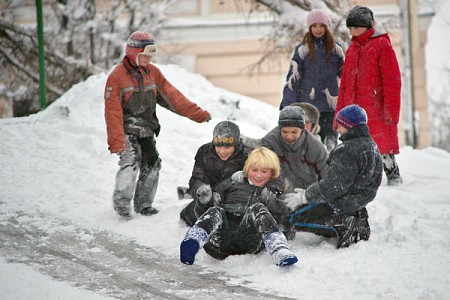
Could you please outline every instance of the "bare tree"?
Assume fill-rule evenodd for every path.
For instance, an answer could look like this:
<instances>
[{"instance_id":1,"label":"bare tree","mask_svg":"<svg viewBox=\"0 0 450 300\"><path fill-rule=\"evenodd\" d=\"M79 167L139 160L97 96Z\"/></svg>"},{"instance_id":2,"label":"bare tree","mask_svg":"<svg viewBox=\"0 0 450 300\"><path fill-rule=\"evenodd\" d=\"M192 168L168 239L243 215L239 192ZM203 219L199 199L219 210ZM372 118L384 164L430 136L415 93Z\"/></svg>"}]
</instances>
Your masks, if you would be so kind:
<instances>
[{"instance_id":1,"label":"bare tree","mask_svg":"<svg viewBox=\"0 0 450 300\"><path fill-rule=\"evenodd\" d=\"M331 28L337 41L346 46L349 41L349 36L348 31L344 24L347 12L350 8L350 1L346 0L256 0L250 1L252 9L248 13L260 12L266 10L270 12L273 18L273 26L269 34L261 39L265 48L265 54L255 63L249 66L251 72L258 72L263 62L278 62L291 56L293 50L296 44L302 41L304 35L308 29L305 25L306 15L313 9L318 8L323 9L328 12L333 22L333 28ZM247 0L235 0L236 4L238 5Z\"/></svg>"},{"instance_id":2,"label":"bare tree","mask_svg":"<svg viewBox=\"0 0 450 300\"><path fill-rule=\"evenodd\" d=\"M157 36L166 21L165 15L168 10L172 9L177 0L157 0L153 1L135 0L114 0L110 2L110 9L98 12L95 0L46 0L43 4L48 9L44 9L45 57L47 92L47 102L51 103L59 97L73 85L86 79L91 75L107 70L119 60L124 48L124 43L129 35L136 30L150 30ZM36 28L17 23L19 13L21 8L28 7L30 11L34 10L35 1L29 0L9 0L0 4L0 80L3 94L12 95L15 109L15 117L29 114L39 110L39 86L38 45Z\"/></svg>"}]
</instances>

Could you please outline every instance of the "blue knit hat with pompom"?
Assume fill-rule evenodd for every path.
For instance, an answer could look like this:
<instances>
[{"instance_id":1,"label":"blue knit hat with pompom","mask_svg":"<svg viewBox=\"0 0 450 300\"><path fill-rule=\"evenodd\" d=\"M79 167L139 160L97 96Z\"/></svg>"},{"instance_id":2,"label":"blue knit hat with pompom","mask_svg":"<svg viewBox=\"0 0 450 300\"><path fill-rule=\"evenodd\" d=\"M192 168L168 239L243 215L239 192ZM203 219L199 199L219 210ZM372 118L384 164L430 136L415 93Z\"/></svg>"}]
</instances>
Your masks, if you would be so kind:
<instances>
[{"instance_id":1,"label":"blue knit hat with pompom","mask_svg":"<svg viewBox=\"0 0 450 300\"><path fill-rule=\"evenodd\" d=\"M367 124L367 114L365 110L359 106L354 104L347 106L340 110L336 116L336 123L348 129L357 126L365 124Z\"/></svg>"}]
</instances>

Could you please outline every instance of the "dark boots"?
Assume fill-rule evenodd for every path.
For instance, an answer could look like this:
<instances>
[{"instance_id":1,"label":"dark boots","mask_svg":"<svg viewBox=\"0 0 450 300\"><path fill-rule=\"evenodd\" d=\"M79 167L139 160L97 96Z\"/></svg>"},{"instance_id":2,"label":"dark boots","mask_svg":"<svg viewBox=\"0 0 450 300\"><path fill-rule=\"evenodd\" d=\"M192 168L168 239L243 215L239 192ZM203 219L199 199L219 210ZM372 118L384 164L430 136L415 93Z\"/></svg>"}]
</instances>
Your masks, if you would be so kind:
<instances>
[{"instance_id":1,"label":"dark boots","mask_svg":"<svg viewBox=\"0 0 450 300\"><path fill-rule=\"evenodd\" d=\"M338 233L339 235L337 243L337 248L339 249L340 248L349 247L352 243L356 243L357 227L358 220L357 217L353 216L348 216L350 217L347 217L343 225L344 226L338 227Z\"/></svg>"},{"instance_id":2,"label":"dark boots","mask_svg":"<svg viewBox=\"0 0 450 300\"><path fill-rule=\"evenodd\" d=\"M342 248L350 246L352 243L356 243L361 240L367 241L370 236L370 226L368 220L368 214L366 208L363 208L357 212L356 216L351 216L347 217L342 227L337 227L338 233L339 235L337 245L337 249Z\"/></svg>"},{"instance_id":3,"label":"dark boots","mask_svg":"<svg viewBox=\"0 0 450 300\"><path fill-rule=\"evenodd\" d=\"M387 185L390 186L394 186L399 185L403 183L403 181L400 175L399 168L396 162L395 157L393 154L385 154L383 155L382 156L383 168L387 178Z\"/></svg>"}]
</instances>

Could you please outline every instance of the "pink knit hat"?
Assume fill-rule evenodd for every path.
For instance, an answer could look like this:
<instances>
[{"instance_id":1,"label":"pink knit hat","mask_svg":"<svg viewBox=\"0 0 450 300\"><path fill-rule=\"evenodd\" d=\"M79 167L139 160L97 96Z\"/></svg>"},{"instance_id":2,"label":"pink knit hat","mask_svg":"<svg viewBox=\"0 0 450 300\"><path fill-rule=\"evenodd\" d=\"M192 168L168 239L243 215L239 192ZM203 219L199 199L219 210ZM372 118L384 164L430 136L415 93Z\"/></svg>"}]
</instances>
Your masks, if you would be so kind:
<instances>
[{"instance_id":1,"label":"pink knit hat","mask_svg":"<svg viewBox=\"0 0 450 300\"><path fill-rule=\"evenodd\" d=\"M332 28L331 27L331 19L327 13L324 10L320 9L314 9L307 15L306 22L307 28L309 29L312 24L317 23L321 23L327 26L328 29Z\"/></svg>"}]
</instances>

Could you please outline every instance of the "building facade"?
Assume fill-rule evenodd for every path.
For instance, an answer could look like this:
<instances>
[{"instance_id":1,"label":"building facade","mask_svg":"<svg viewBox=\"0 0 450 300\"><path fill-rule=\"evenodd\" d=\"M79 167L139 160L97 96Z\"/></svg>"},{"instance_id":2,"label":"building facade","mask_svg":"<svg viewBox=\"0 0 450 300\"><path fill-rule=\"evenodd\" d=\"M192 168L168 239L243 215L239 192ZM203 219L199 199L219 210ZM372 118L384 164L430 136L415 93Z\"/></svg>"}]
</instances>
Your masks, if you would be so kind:
<instances>
[{"instance_id":1,"label":"building facade","mask_svg":"<svg viewBox=\"0 0 450 300\"><path fill-rule=\"evenodd\" d=\"M272 19L262 12L248 16L248 8L244 2L239 8L233 1L201 0L181 0L182 13L173 16L166 29L161 41L157 42L162 46L160 53L168 57L167 62L175 63L193 72L204 76L216 86L266 102L277 107L281 100L282 90L289 65L289 59L263 63L258 72L252 72L250 67L256 64L264 53L264 49L261 39L271 28ZM399 125L399 135L401 146L408 145L419 148L431 146L424 50L427 38L427 29L433 13L419 0L366 0L364 1L351 1L352 5L368 6L373 10L377 24L381 24L388 20L397 20L397 26L388 28L401 68L403 74L401 123ZM406 5L410 12L408 20L411 29L406 36L401 20L407 16L404 12ZM409 37L409 41L405 44L405 37ZM407 52L411 53L409 57L404 57ZM379 28L380 31L386 31L387 28Z\"/></svg>"}]
</instances>

